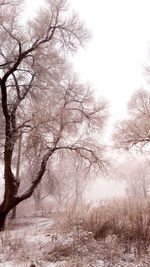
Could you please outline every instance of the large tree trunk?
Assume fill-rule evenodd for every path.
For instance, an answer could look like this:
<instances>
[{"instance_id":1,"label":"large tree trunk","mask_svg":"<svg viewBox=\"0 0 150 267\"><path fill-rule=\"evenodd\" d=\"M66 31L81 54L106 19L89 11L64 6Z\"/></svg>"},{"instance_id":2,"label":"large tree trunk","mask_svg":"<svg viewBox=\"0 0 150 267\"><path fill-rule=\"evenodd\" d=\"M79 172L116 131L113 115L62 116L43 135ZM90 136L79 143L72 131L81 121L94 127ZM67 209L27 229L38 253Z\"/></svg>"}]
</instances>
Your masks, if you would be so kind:
<instances>
[{"instance_id":1,"label":"large tree trunk","mask_svg":"<svg viewBox=\"0 0 150 267\"><path fill-rule=\"evenodd\" d=\"M10 169L6 171L5 176L5 191L4 200L2 204L0 206L0 231L4 230L5 222L6 217L10 210L11 210L15 207L20 203L30 197L33 193L36 187L37 187L41 180L45 172L47 162L49 158L53 153L55 149L49 151L43 156L43 160L41 161L41 165L32 183L26 191L20 195L19 196L17 195L19 186L19 182L15 180L15 178L13 174Z\"/></svg>"},{"instance_id":2,"label":"large tree trunk","mask_svg":"<svg viewBox=\"0 0 150 267\"><path fill-rule=\"evenodd\" d=\"M5 222L7 214L8 213L0 213L0 231L3 231L5 226Z\"/></svg>"},{"instance_id":3,"label":"large tree trunk","mask_svg":"<svg viewBox=\"0 0 150 267\"><path fill-rule=\"evenodd\" d=\"M9 170L5 170L5 176L4 174L5 182L5 190L4 199L1 205L0 206L0 231L4 229L5 221L6 217L10 210L11 210L15 207L17 203L17 199L16 196L18 192L19 185L18 181L16 181L14 176L10 169Z\"/></svg>"},{"instance_id":4,"label":"large tree trunk","mask_svg":"<svg viewBox=\"0 0 150 267\"><path fill-rule=\"evenodd\" d=\"M0 206L0 231L3 231L5 227L5 222L7 215L12 208L13 210L13 208L15 205L15 199L13 202L12 200L6 201L4 200L2 204Z\"/></svg>"}]
</instances>

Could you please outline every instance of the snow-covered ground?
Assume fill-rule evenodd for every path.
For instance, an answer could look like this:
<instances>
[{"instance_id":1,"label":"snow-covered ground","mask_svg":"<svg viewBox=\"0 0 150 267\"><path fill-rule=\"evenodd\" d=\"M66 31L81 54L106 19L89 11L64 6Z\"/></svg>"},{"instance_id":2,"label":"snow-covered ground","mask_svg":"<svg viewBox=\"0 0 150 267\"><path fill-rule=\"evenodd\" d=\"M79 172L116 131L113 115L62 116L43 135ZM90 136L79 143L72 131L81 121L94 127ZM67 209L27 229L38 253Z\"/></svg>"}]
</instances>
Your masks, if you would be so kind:
<instances>
[{"instance_id":1,"label":"snow-covered ground","mask_svg":"<svg viewBox=\"0 0 150 267\"><path fill-rule=\"evenodd\" d=\"M6 231L0 233L0 267L78 267L142 267L146 267L150 266L150 255L142 255L140 259L139 258L134 251L134 246L127 254L124 249L117 241L116 237L110 236L102 240L95 240L92 233L84 231L79 225L71 229L62 228L59 223L62 220L56 216L53 218L50 216L46 218L42 217L22 218L18 218L14 223L10 225Z\"/></svg>"}]
</instances>

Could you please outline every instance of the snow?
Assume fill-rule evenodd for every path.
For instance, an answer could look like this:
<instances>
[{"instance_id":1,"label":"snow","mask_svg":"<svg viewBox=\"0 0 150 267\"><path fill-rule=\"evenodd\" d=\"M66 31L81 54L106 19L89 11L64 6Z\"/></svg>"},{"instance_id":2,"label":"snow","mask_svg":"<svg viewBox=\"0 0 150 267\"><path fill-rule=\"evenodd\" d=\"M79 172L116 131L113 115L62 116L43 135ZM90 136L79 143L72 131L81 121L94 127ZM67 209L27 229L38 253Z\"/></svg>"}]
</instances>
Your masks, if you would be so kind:
<instances>
[{"instance_id":1,"label":"snow","mask_svg":"<svg viewBox=\"0 0 150 267\"><path fill-rule=\"evenodd\" d=\"M100 260L96 260L96 266L94 267L105 267L105 266L104 263L105 265L104 261Z\"/></svg>"},{"instance_id":2,"label":"snow","mask_svg":"<svg viewBox=\"0 0 150 267\"><path fill-rule=\"evenodd\" d=\"M34 217L32 218L20 218L16 220L16 224L11 225L11 229L6 231L7 232L0 233L0 267L30 267L32 263L37 267L61 267L74 266L91 267L89 266L98 267L107 267L111 266L116 267L135 267L150 266L149 254L140 259L135 257L135 253L131 246L129 253L124 253L120 245L116 250L109 246L110 236L107 236L104 240L96 241L93 237L93 233L83 230L79 225L70 229L62 228L58 227L57 223L55 223L55 219L51 218ZM113 235L111 238L111 244L114 237Z\"/></svg>"}]
</instances>

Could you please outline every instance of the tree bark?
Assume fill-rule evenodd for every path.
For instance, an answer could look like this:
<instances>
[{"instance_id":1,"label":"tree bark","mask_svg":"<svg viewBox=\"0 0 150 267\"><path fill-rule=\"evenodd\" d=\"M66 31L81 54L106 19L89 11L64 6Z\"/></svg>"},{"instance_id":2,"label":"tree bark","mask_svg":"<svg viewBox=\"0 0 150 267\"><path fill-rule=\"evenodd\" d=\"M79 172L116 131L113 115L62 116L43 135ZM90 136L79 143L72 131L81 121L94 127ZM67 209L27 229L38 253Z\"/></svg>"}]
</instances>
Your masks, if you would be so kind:
<instances>
[{"instance_id":1,"label":"tree bark","mask_svg":"<svg viewBox=\"0 0 150 267\"><path fill-rule=\"evenodd\" d=\"M36 187L37 187L41 180L45 172L47 162L49 158L53 153L56 150L54 149L49 151L43 156L43 160L41 161L41 165L39 171L38 171L34 181L32 183L26 191L22 194L18 196L17 194L18 192L19 183L15 180L13 175L11 171L6 173L5 175L7 175L5 179L5 191L4 200L2 204L0 206L0 231L4 230L5 222L6 217L10 210L11 210L20 203L30 197L33 193Z\"/></svg>"},{"instance_id":2,"label":"tree bark","mask_svg":"<svg viewBox=\"0 0 150 267\"><path fill-rule=\"evenodd\" d=\"M8 214L11 209L13 209L14 206L15 208L15 200L4 200L0 207L0 231L3 231L5 228L5 221Z\"/></svg>"},{"instance_id":3,"label":"tree bark","mask_svg":"<svg viewBox=\"0 0 150 267\"><path fill-rule=\"evenodd\" d=\"M5 222L7 214L8 213L1 213L0 216L0 231L3 231L5 227Z\"/></svg>"},{"instance_id":4,"label":"tree bark","mask_svg":"<svg viewBox=\"0 0 150 267\"><path fill-rule=\"evenodd\" d=\"M16 179L18 183L20 183L19 174L20 169L20 165L21 151L22 137L22 132L19 138L18 147L17 161L16 168ZM11 218L11 219L15 219L16 215L16 210L17 210L16 206L15 206L12 211Z\"/></svg>"}]
</instances>

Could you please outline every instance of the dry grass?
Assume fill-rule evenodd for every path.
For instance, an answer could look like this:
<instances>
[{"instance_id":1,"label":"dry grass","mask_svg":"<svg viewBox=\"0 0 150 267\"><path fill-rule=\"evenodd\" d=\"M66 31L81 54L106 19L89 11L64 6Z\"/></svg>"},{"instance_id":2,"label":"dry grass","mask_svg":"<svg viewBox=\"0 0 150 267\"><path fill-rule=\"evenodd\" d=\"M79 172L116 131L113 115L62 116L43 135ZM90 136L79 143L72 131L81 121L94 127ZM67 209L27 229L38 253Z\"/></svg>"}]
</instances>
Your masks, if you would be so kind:
<instances>
[{"instance_id":1,"label":"dry grass","mask_svg":"<svg viewBox=\"0 0 150 267\"><path fill-rule=\"evenodd\" d=\"M118 200L118 199L111 201L106 201L96 206L84 206L79 208L74 212L71 210L67 217L66 223L66 227L72 227L73 225L80 226L85 230L93 233L95 240L104 239L108 236L116 236L118 243L123 243L127 250L133 243L136 247L139 254L143 248L144 251L150 244L150 200L132 200L124 199Z\"/></svg>"},{"instance_id":2,"label":"dry grass","mask_svg":"<svg viewBox=\"0 0 150 267\"><path fill-rule=\"evenodd\" d=\"M26 266L33 261L41 263L41 267L52 262L53 266L64 266L68 267L73 266L93 266L87 264L89 263L98 266L95 262L98 261L103 261L111 264L107 266L117 266L115 263L121 261L128 264L122 266L135 266L134 264L142 260L145 261L145 257L150 267L150 254L148 250L150 247L150 201L129 200L125 200L121 200L105 201L96 206L84 205L70 208L67 212L53 214L53 217L55 224L47 226L44 218L36 221L41 223L42 227L34 223L34 227L29 222L24 225L24 227L18 229L19 224L11 225L10 230L1 233L0 240L0 255L3 255L3 260L10 261L14 260L25 262Z\"/></svg>"}]
</instances>

